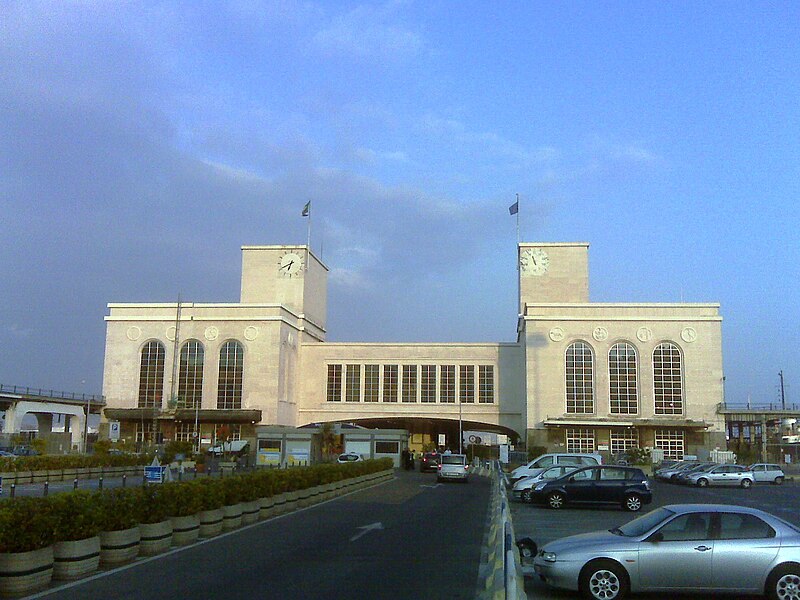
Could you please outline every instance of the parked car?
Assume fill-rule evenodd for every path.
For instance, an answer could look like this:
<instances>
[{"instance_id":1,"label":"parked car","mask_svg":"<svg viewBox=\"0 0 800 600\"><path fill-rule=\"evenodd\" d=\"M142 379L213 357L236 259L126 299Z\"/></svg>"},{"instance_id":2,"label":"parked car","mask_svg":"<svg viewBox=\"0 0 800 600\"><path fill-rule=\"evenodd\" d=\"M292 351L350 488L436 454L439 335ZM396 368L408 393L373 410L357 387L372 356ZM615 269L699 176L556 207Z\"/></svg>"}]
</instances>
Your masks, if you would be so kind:
<instances>
[{"instance_id":1,"label":"parked car","mask_svg":"<svg viewBox=\"0 0 800 600\"><path fill-rule=\"evenodd\" d=\"M690 473L686 479L687 484L702 487L721 485L736 486L744 488L750 488L754 482L753 474L746 467L733 464L720 464L712 467L706 470Z\"/></svg>"},{"instance_id":2,"label":"parked car","mask_svg":"<svg viewBox=\"0 0 800 600\"><path fill-rule=\"evenodd\" d=\"M422 458L420 460L420 472L433 471L437 471L441 454L434 452L428 452L423 454Z\"/></svg>"},{"instance_id":3,"label":"parked car","mask_svg":"<svg viewBox=\"0 0 800 600\"><path fill-rule=\"evenodd\" d=\"M12 453L16 456L20 457L21 456L36 456L40 454L37 450L29 446L23 445L14 447Z\"/></svg>"},{"instance_id":4,"label":"parked car","mask_svg":"<svg viewBox=\"0 0 800 600\"><path fill-rule=\"evenodd\" d=\"M16 455L11 452L4 450L0 450L0 457L16 458Z\"/></svg>"},{"instance_id":5,"label":"parked car","mask_svg":"<svg viewBox=\"0 0 800 600\"><path fill-rule=\"evenodd\" d=\"M670 481L674 483L685 484L687 483L690 476L696 473L709 471L720 463L708 462L703 462L692 467L686 468L672 475Z\"/></svg>"},{"instance_id":6,"label":"parked car","mask_svg":"<svg viewBox=\"0 0 800 600\"><path fill-rule=\"evenodd\" d=\"M777 464L757 463L748 467L753 474L755 483L771 483L777 485L781 485L785 479L785 474L781 467Z\"/></svg>"},{"instance_id":7,"label":"parked car","mask_svg":"<svg viewBox=\"0 0 800 600\"><path fill-rule=\"evenodd\" d=\"M529 477L538 475L545 469L555 465L562 465L578 467L598 465L602 464L602 455L594 453L551 453L542 455L526 464L516 468L509 474L509 483L512 485L524 477Z\"/></svg>"},{"instance_id":8,"label":"parked car","mask_svg":"<svg viewBox=\"0 0 800 600\"><path fill-rule=\"evenodd\" d=\"M466 455L462 454L440 454L440 462L437 468L437 481L441 481L450 479L459 480L464 482L468 482L469 470Z\"/></svg>"},{"instance_id":9,"label":"parked car","mask_svg":"<svg viewBox=\"0 0 800 600\"><path fill-rule=\"evenodd\" d=\"M691 468L700 464L699 461L693 460L684 460L676 463L665 468L661 468L655 471L654 475L657 480L670 481L673 476L685 469Z\"/></svg>"},{"instance_id":10,"label":"parked car","mask_svg":"<svg viewBox=\"0 0 800 600\"><path fill-rule=\"evenodd\" d=\"M652 494L647 477L640 468L619 466L595 466L581 468L554 480L540 482L531 489L531 498L533 502L543 503L554 509L559 509L570 503L613 503L621 505L626 510L634 512L652 501Z\"/></svg>"},{"instance_id":11,"label":"parked car","mask_svg":"<svg viewBox=\"0 0 800 600\"><path fill-rule=\"evenodd\" d=\"M541 481L549 481L563 476L576 470L578 467L562 465L563 466L554 466L544 470L536 476L522 478L515 483L512 489L512 498L530 503L532 501L531 496L531 490L535 485Z\"/></svg>"},{"instance_id":12,"label":"parked car","mask_svg":"<svg viewBox=\"0 0 800 600\"><path fill-rule=\"evenodd\" d=\"M766 593L770 598L797 599L800 595L800 528L768 513L748 507L708 504L666 505L613 529L567 537L545 544L534 559L534 570L544 582L553 587L584 592L586 597L601 600L620 600L630 593L649 592L724 592L737 595Z\"/></svg>"},{"instance_id":13,"label":"parked car","mask_svg":"<svg viewBox=\"0 0 800 600\"><path fill-rule=\"evenodd\" d=\"M345 463L360 462L364 460L361 455L357 453L351 452L347 452L339 455L337 459L337 463Z\"/></svg>"}]
</instances>

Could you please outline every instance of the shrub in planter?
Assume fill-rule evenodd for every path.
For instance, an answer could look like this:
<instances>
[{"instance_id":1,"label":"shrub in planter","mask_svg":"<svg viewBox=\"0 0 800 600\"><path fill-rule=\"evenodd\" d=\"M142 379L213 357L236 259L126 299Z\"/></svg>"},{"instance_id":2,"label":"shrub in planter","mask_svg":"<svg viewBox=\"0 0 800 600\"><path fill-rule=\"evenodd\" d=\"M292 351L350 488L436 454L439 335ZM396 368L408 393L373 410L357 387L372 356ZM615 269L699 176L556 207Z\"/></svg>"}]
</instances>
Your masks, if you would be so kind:
<instances>
[{"instance_id":1,"label":"shrub in planter","mask_svg":"<svg viewBox=\"0 0 800 600\"><path fill-rule=\"evenodd\" d=\"M95 493L80 490L69 493L58 494L50 498L50 504L56 520L55 529L56 543L54 547L54 566L53 577L60 580L79 578L98 569L100 558L100 515Z\"/></svg>"},{"instance_id":2,"label":"shrub in planter","mask_svg":"<svg viewBox=\"0 0 800 600\"><path fill-rule=\"evenodd\" d=\"M203 510L201 498L196 486L189 485L182 483L175 482L161 484L161 495L169 517L181 517L194 515Z\"/></svg>"},{"instance_id":3,"label":"shrub in planter","mask_svg":"<svg viewBox=\"0 0 800 600\"><path fill-rule=\"evenodd\" d=\"M140 535L138 525L141 519L141 491L137 488L117 488L99 492L96 496L100 510L101 518L101 563L109 565L120 564L134 559L139 551L139 543Z\"/></svg>"},{"instance_id":4,"label":"shrub in planter","mask_svg":"<svg viewBox=\"0 0 800 600\"><path fill-rule=\"evenodd\" d=\"M55 542L56 518L48 500L44 498L18 497L12 500L4 501L0 506L0 553L15 553L32 551L50 546Z\"/></svg>"},{"instance_id":5,"label":"shrub in planter","mask_svg":"<svg viewBox=\"0 0 800 600\"><path fill-rule=\"evenodd\" d=\"M205 478L192 481L184 485L191 486L199 498L201 511L220 509L225 503L225 497L222 487L223 480L208 478Z\"/></svg>"},{"instance_id":6,"label":"shrub in planter","mask_svg":"<svg viewBox=\"0 0 800 600\"><path fill-rule=\"evenodd\" d=\"M144 555L154 555L171 547L173 530L172 523L169 519L169 495L165 493L162 485L149 485L144 487L138 488L141 518L139 522L140 537L139 552Z\"/></svg>"},{"instance_id":7,"label":"shrub in planter","mask_svg":"<svg viewBox=\"0 0 800 600\"><path fill-rule=\"evenodd\" d=\"M19 498L3 502L0 506L0 572L4 573L0 581L0 595L23 595L46 587L52 579L53 569L53 551L55 518L45 498Z\"/></svg>"}]
</instances>

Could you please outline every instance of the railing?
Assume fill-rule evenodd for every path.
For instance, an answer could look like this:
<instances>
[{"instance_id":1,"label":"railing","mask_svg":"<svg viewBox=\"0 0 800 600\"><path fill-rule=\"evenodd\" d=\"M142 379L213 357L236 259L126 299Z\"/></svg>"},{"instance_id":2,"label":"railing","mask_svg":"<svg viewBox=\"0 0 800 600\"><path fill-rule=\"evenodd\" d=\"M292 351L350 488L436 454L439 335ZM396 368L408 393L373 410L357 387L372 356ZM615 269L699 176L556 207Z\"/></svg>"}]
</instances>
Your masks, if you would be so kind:
<instances>
[{"instance_id":1,"label":"railing","mask_svg":"<svg viewBox=\"0 0 800 600\"><path fill-rule=\"evenodd\" d=\"M800 412L800 404L794 403L780 403L782 402L755 404L746 405L725 403L718 403L718 410L723 410L740 412L744 413L749 412L755 413L764 412Z\"/></svg>"},{"instance_id":2,"label":"railing","mask_svg":"<svg viewBox=\"0 0 800 600\"><path fill-rule=\"evenodd\" d=\"M32 388L25 386L15 386L0 383L0 393L6 393L45 398L56 398L63 399L88 401L105 404L104 396L100 395L71 393L49 389L48 390L40 388Z\"/></svg>"}]
</instances>

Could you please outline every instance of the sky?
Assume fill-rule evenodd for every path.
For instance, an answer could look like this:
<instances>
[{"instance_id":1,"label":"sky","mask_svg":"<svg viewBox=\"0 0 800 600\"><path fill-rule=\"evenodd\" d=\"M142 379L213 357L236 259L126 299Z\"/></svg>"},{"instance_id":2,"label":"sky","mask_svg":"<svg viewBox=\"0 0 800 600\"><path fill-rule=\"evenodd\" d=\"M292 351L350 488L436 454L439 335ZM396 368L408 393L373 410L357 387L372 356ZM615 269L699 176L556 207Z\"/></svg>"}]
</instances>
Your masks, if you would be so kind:
<instances>
[{"instance_id":1,"label":"sky","mask_svg":"<svg viewBox=\"0 0 800 600\"><path fill-rule=\"evenodd\" d=\"M312 201L312 247L329 267L328 339L332 341L502 342L516 340L516 221L507 210L519 193L521 240L590 242L590 299L595 302L718 302L723 316L723 354L728 402L780 402L778 371L784 371L787 402L800 402L798 363L791 349L800 345L800 234L800 4L788 2L404 2L68 2L4 1L0 10L0 383L84 393L101 393L107 303L115 302L238 302L242 244L304 244L308 222L299 215L305 202Z\"/></svg>"}]
</instances>

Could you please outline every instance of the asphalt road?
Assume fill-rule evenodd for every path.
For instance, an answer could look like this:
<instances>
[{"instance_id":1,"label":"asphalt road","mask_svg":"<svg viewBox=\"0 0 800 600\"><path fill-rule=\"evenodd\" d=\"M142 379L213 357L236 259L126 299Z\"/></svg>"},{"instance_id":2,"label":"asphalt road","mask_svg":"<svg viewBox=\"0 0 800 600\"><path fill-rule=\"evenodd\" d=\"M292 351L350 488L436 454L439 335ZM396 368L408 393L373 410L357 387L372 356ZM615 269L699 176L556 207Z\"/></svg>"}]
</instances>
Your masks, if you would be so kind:
<instances>
[{"instance_id":1,"label":"asphalt road","mask_svg":"<svg viewBox=\"0 0 800 600\"><path fill-rule=\"evenodd\" d=\"M721 503L748 506L764 510L800 526L800 482L788 482L781 486L760 484L750 489L713 487L708 489L653 482L653 503L644 507L641 513L627 513L618 507L594 506L562 509L557 511L544 507L514 502L510 502L516 538L529 537L541 546L549 541L570 535L615 527L627 522L645 512L664 505L682 503ZM580 598L577 593L551 589L532 574L525 581L525 588L529 599L557 599L562 600ZM663 600L663 594L641 594L634 597L640 600ZM684 596L688 600L704 598L700 595Z\"/></svg>"},{"instance_id":2,"label":"asphalt road","mask_svg":"<svg viewBox=\"0 0 800 600\"><path fill-rule=\"evenodd\" d=\"M383 599L474 599L478 583L478 570L488 508L489 490L488 479L473 476L469 484L436 484L436 475L402 471L390 482L287 515L259 523L192 546L171 551L153 559L140 559L131 565L98 574L88 579L30 597L53 599L169 599L319 599L358 598Z\"/></svg>"}]
</instances>

